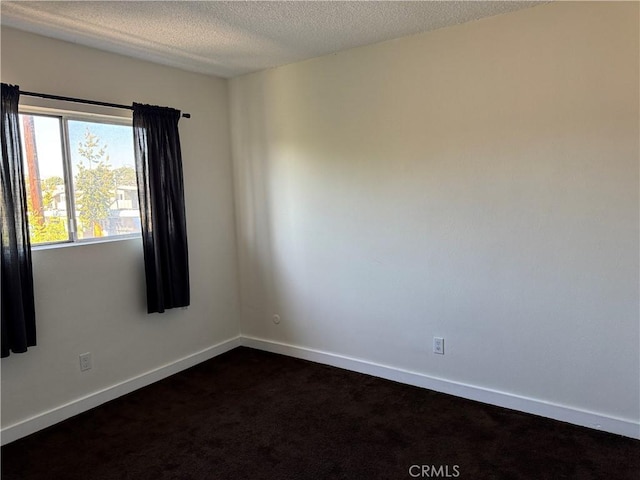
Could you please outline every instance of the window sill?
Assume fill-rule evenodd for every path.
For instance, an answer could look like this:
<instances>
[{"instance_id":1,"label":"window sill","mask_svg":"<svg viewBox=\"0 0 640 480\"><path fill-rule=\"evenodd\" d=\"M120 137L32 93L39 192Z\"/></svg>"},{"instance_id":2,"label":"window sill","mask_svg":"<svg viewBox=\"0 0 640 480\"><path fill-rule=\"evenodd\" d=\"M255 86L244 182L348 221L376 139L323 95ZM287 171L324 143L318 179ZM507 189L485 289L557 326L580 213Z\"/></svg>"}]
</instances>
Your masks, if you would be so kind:
<instances>
[{"instance_id":1,"label":"window sill","mask_svg":"<svg viewBox=\"0 0 640 480\"><path fill-rule=\"evenodd\" d=\"M131 235L122 235L111 237L106 237L91 239L81 240L73 242L73 241L54 243L39 245L32 245L31 247L32 251L41 251L72 247L109 243L131 240L141 239L141 234L133 234Z\"/></svg>"}]
</instances>

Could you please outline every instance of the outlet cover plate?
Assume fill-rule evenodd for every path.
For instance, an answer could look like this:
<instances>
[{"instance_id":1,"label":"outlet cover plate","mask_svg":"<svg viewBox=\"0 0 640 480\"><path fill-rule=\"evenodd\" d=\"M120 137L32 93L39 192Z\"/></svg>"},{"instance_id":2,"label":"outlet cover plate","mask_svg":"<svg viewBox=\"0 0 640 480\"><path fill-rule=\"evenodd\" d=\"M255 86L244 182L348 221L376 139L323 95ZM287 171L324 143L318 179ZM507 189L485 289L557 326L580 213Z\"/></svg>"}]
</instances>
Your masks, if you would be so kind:
<instances>
[{"instance_id":1,"label":"outlet cover plate","mask_svg":"<svg viewBox=\"0 0 640 480\"><path fill-rule=\"evenodd\" d=\"M92 362L91 353L86 353L82 354L79 356L80 366L80 370L82 371L86 371L91 369L92 367Z\"/></svg>"},{"instance_id":2,"label":"outlet cover plate","mask_svg":"<svg viewBox=\"0 0 640 480\"><path fill-rule=\"evenodd\" d=\"M444 338L442 337L433 337L433 353L438 354L444 355Z\"/></svg>"}]
</instances>

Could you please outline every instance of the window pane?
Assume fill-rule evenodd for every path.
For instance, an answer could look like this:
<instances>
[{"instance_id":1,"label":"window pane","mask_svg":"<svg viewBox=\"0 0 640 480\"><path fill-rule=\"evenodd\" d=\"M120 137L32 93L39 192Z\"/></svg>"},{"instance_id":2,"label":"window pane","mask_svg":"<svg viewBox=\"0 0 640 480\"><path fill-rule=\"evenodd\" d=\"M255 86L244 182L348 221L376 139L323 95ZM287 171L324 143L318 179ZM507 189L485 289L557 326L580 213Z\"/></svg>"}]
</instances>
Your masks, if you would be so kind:
<instances>
[{"instance_id":1,"label":"window pane","mask_svg":"<svg viewBox=\"0 0 640 480\"><path fill-rule=\"evenodd\" d=\"M61 122L59 118L34 115L20 115L20 122L26 191L31 244L37 244L69 240L66 198L60 128Z\"/></svg>"},{"instance_id":2,"label":"window pane","mask_svg":"<svg viewBox=\"0 0 640 480\"><path fill-rule=\"evenodd\" d=\"M133 148L133 135L131 126L107 124L83 121L69 120L68 125L71 161L74 186L75 208L78 238L82 239L113 236L140 232L140 220Z\"/></svg>"}]
</instances>

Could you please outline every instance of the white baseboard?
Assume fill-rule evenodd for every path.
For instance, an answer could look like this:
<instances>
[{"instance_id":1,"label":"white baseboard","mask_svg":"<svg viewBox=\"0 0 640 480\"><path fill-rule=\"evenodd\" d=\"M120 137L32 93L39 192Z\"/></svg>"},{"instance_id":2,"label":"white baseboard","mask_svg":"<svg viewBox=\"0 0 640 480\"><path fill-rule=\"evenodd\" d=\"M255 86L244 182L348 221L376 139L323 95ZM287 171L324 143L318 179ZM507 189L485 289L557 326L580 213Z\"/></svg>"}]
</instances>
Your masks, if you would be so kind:
<instances>
[{"instance_id":1,"label":"white baseboard","mask_svg":"<svg viewBox=\"0 0 640 480\"><path fill-rule=\"evenodd\" d=\"M489 404L537 415L633 438L640 439L640 424L632 421L604 415L480 387L432 377L420 373L400 369L338 354L296 346L248 336L238 336L143 374L3 428L0 432L0 444L4 445L31 434L153 383L212 358L239 346L244 346L316 362L440 392Z\"/></svg>"},{"instance_id":2,"label":"white baseboard","mask_svg":"<svg viewBox=\"0 0 640 480\"><path fill-rule=\"evenodd\" d=\"M613 417L504 392L433 377L423 374L323 351L286 344L249 336L241 336L241 344L244 346L333 366L390 380L489 404L515 410L628 437L640 440L640 424L633 421Z\"/></svg>"},{"instance_id":3,"label":"white baseboard","mask_svg":"<svg viewBox=\"0 0 640 480\"><path fill-rule=\"evenodd\" d=\"M48 427L90 409L146 386L226 352L241 345L241 338L238 336L155 369L104 389L14 424L7 426L0 431L0 444L4 445Z\"/></svg>"}]
</instances>

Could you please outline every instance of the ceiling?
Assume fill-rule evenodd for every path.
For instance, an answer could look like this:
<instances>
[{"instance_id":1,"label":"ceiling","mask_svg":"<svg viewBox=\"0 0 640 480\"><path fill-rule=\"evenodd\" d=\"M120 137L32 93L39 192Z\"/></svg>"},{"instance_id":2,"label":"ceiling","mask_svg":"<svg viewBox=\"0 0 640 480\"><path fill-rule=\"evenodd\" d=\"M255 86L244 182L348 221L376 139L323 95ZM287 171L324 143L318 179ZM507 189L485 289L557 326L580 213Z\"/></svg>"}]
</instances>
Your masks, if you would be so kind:
<instances>
[{"instance_id":1,"label":"ceiling","mask_svg":"<svg viewBox=\"0 0 640 480\"><path fill-rule=\"evenodd\" d=\"M224 77L230 77L358 47L534 6L537 1L348 1L131 1L4 1L0 3L2 24L43 35L187 70Z\"/></svg>"}]
</instances>

